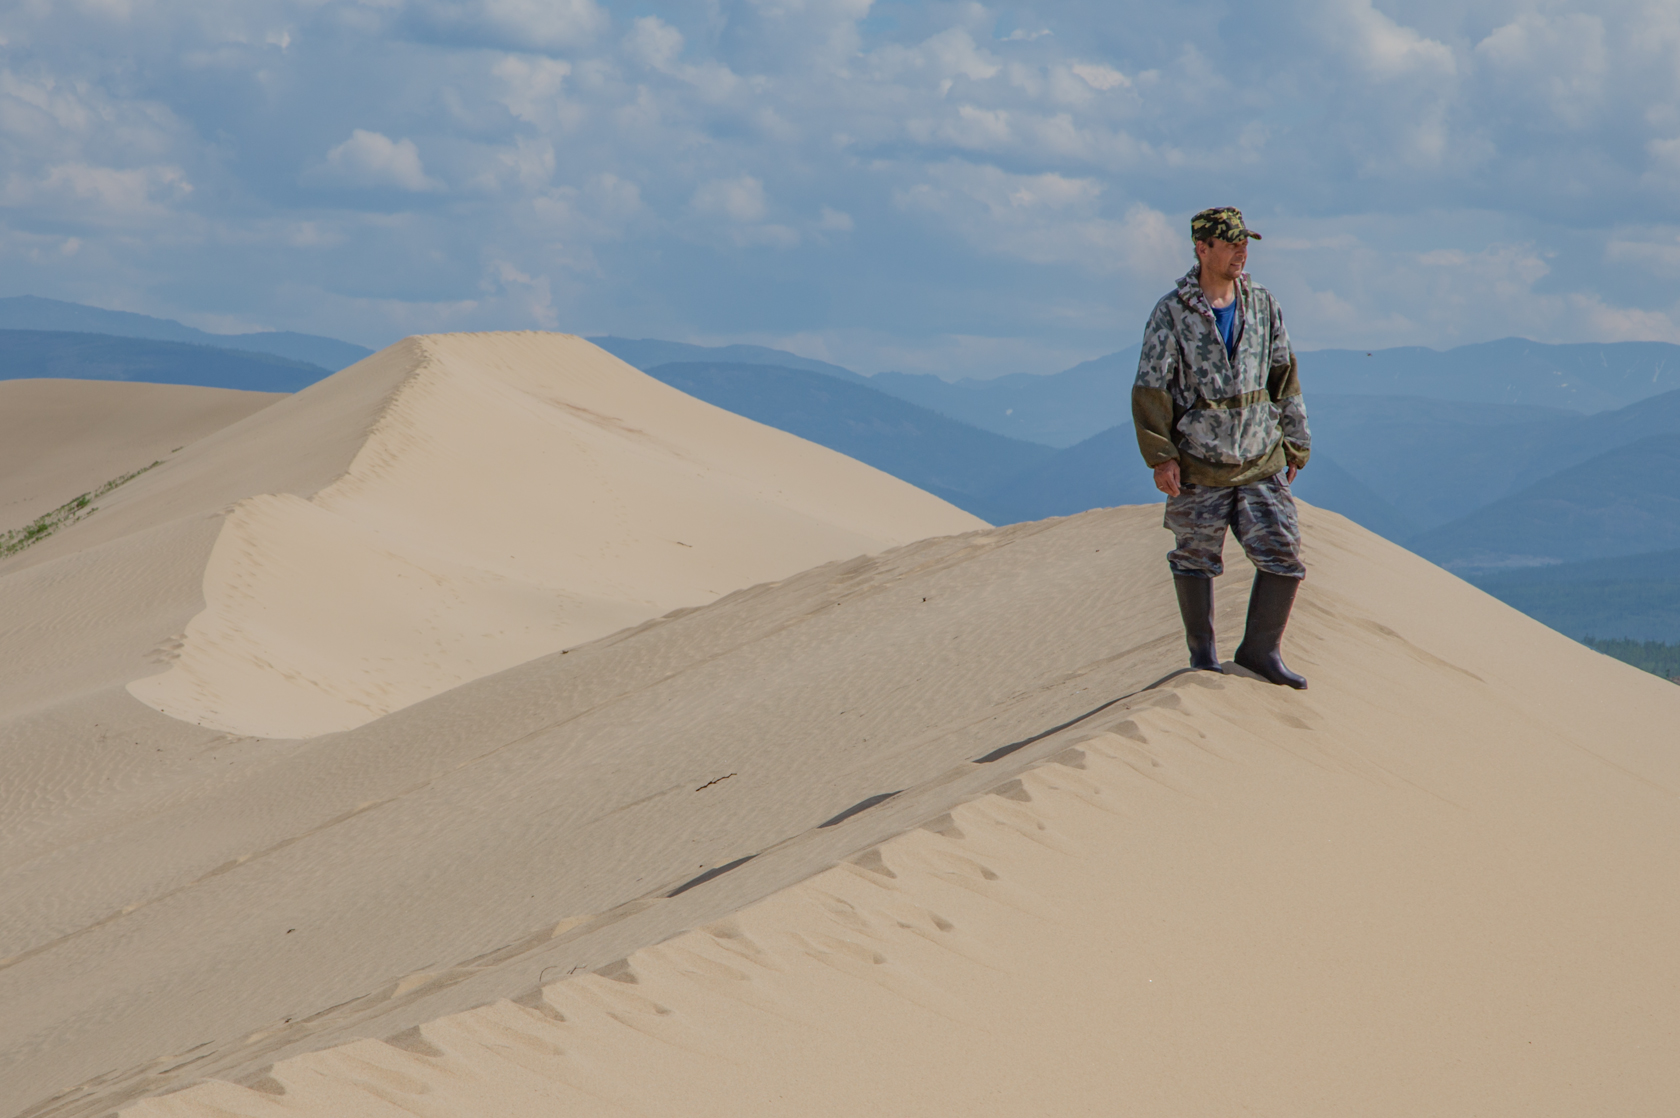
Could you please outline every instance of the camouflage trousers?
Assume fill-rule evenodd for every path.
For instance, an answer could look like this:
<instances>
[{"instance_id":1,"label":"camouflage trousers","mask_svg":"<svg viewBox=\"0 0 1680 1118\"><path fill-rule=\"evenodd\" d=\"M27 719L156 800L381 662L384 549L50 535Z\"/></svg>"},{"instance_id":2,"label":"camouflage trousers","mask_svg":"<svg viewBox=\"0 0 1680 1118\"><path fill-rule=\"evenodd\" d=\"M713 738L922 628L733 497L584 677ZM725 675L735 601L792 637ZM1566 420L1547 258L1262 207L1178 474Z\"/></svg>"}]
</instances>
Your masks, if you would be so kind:
<instances>
[{"instance_id":1,"label":"camouflage trousers","mask_svg":"<svg viewBox=\"0 0 1680 1118\"><path fill-rule=\"evenodd\" d=\"M1223 573L1222 554L1226 529L1229 525L1251 562L1258 570L1289 577L1304 578L1306 572L1300 558L1300 534L1296 507L1283 472L1251 485L1224 487L1182 484L1180 496L1167 498L1164 526L1175 534L1176 547L1167 557L1175 575L1215 577Z\"/></svg>"}]
</instances>

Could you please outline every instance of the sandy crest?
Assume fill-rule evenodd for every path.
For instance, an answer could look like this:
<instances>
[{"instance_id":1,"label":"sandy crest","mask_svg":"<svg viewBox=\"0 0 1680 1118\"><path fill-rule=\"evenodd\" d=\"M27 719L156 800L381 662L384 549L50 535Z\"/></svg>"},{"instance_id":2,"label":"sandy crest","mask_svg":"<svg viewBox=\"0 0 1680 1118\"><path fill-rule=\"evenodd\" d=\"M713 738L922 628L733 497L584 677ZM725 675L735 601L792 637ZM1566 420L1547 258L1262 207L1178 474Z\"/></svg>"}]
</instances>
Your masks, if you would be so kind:
<instances>
[{"instance_id":1,"label":"sandy crest","mask_svg":"<svg viewBox=\"0 0 1680 1118\"><path fill-rule=\"evenodd\" d=\"M529 333L409 338L404 379L385 400L343 475L311 496L264 492L234 505L204 573L206 608L187 624L177 659L165 673L132 682L129 692L160 711L193 724L242 735L292 739L348 729L450 687L758 582L924 537L981 528L984 522L867 465L687 397L573 335Z\"/></svg>"},{"instance_id":2,"label":"sandy crest","mask_svg":"<svg viewBox=\"0 0 1680 1118\"><path fill-rule=\"evenodd\" d=\"M237 754L220 777L0 873L0 1084L32 1115L354 1115L829 1113L1490 1114L1656 1113L1676 1096L1680 907L1667 883L1680 843L1680 690L1580 647L1335 515L1305 509L1310 570L1288 647L1314 689L1301 695L1242 678L1170 674L1183 658L1157 509L1137 507L912 544L870 559L831 564L460 686L346 733ZM1240 628L1241 573L1219 585L1223 631Z\"/></svg>"}]
</instances>

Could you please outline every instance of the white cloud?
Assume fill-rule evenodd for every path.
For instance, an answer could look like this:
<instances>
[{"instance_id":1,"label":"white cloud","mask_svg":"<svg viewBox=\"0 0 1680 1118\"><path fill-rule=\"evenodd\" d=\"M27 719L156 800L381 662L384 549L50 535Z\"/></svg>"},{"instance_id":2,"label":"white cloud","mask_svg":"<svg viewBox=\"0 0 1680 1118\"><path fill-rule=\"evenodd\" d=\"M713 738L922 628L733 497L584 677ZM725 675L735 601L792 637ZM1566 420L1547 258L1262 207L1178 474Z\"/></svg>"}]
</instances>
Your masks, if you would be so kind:
<instances>
[{"instance_id":1,"label":"white cloud","mask_svg":"<svg viewBox=\"0 0 1680 1118\"><path fill-rule=\"evenodd\" d=\"M1665 311L1607 305L1600 296L1590 293L1572 293L1567 300L1570 308L1583 320L1591 336L1601 341L1663 341L1680 344L1680 315L1673 310Z\"/></svg>"},{"instance_id":2,"label":"white cloud","mask_svg":"<svg viewBox=\"0 0 1680 1118\"><path fill-rule=\"evenodd\" d=\"M1010 144L1014 138L1010 125L1010 114L1005 110L988 110L969 104L956 105L954 115L910 120L906 124L906 130L911 137L923 144L946 144L974 150L989 151Z\"/></svg>"},{"instance_id":3,"label":"white cloud","mask_svg":"<svg viewBox=\"0 0 1680 1118\"><path fill-rule=\"evenodd\" d=\"M748 174L733 178L713 180L702 184L696 189L692 201L693 209L702 214L724 218L736 222L743 223L761 221L768 211L762 182Z\"/></svg>"},{"instance_id":4,"label":"white cloud","mask_svg":"<svg viewBox=\"0 0 1680 1118\"><path fill-rule=\"evenodd\" d=\"M7 178L1 194L7 205L67 216L110 227L152 220L167 214L170 204L186 200L194 190L181 168L166 166L117 168L72 162L48 166L34 179L15 173Z\"/></svg>"},{"instance_id":5,"label":"white cloud","mask_svg":"<svg viewBox=\"0 0 1680 1118\"><path fill-rule=\"evenodd\" d=\"M482 0L483 17L491 24L524 36L536 47L566 47L585 43L608 26L609 20L605 11L592 0Z\"/></svg>"},{"instance_id":6,"label":"white cloud","mask_svg":"<svg viewBox=\"0 0 1680 1118\"><path fill-rule=\"evenodd\" d=\"M625 52L644 65L656 70L667 71L673 68L685 45L685 40L680 31L654 16L645 16L635 20L631 30L624 40Z\"/></svg>"},{"instance_id":7,"label":"white cloud","mask_svg":"<svg viewBox=\"0 0 1680 1118\"><path fill-rule=\"evenodd\" d=\"M1602 18L1588 13L1568 13L1553 17L1529 11L1494 30L1474 48L1476 56L1502 85L1505 94L1531 104L1538 102L1553 118L1570 127L1586 126L1600 107L1610 60Z\"/></svg>"},{"instance_id":8,"label":"white cloud","mask_svg":"<svg viewBox=\"0 0 1680 1118\"><path fill-rule=\"evenodd\" d=\"M1458 249L1437 249L1418 253L1415 258L1418 263L1428 268L1450 269L1456 276L1467 278L1484 291L1509 295L1520 295L1531 291L1537 281L1549 274L1550 266L1535 252L1534 245L1492 245L1476 253Z\"/></svg>"},{"instance_id":9,"label":"white cloud","mask_svg":"<svg viewBox=\"0 0 1680 1118\"><path fill-rule=\"evenodd\" d=\"M608 15L594 0L414 0L407 13L417 26L436 35L446 36L463 43L492 44L527 51L554 51L586 46L611 25ZM378 6L399 6L400 0Z\"/></svg>"},{"instance_id":10,"label":"white cloud","mask_svg":"<svg viewBox=\"0 0 1680 1118\"><path fill-rule=\"evenodd\" d=\"M308 169L300 178L305 185L399 190L417 192L443 189L441 183L425 175L416 144L410 139L393 140L383 134L358 128L352 131L350 138L329 150L324 162Z\"/></svg>"},{"instance_id":11,"label":"white cloud","mask_svg":"<svg viewBox=\"0 0 1680 1118\"><path fill-rule=\"evenodd\" d=\"M1002 67L995 56L978 46L970 34L962 28L952 28L931 37L922 44L921 50L939 74L947 78L959 75L974 81L985 81L996 75Z\"/></svg>"},{"instance_id":12,"label":"white cloud","mask_svg":"<svg viewBox=\"0 0 1680 1118\"><path fill-rule=\"evenodd\" d=\"M1623 231L1606 245L1604 257L1607 263L1632 265L1648 272L1661 275L1680 275L1680 237L1651 235L1643 238L1633 231Z\"/></svg>"},{"instance_id":13,"label":"white cloud","mask_svg":"<svg viewBox=\"0 0 1680 1118\"><path fill-rule=\"evenodd\" d=\"M493 260L487 266L479 287L490 297L500 296L521 307L529 319L545 329L555 329L559 324L559 315L553 305L550 279L546 276L532 276L525 273L508 260Z\"/></svg>"},{"instance_id":14,"label":"white cloud","mask_svg":"<svg viewBox=\"0 0 1680 1118\"><path fill-rule=\"evenodd\" d=\"M958 233L980 253L1005 256L1040 265L1071 265L1096 275L1124 271L1141 276L1176 275L1189 252L1187 234L1174 233L1162 212L1134 203L1118 218L1103 215L1103 187L1095 179L1066 177L1060 174L1018 175L993 166L951 161L925 169L926 181L898 193L897 204L906 211L923 214Z\"/></svg>"},{"instance_id":15,"label":"white cloud","mask_svg":"<svg viewBox=\"0 0 1680 1118\"><path fill-rule=\"evenodd\" d=\"M1367 73L1380 80L1422 77L1437 80L1456 76L1458 66L1451 47L1401 24L1374 6L1371 0L1333 0L1328 5L1326 24L1339 44L1350 48Z\"/></svg>"},{"instance_id":16,"label":"white cloud","mask_svg":"<svg viewBox=\"0 0 1680 1118\"><path fill-rule=\"evenodd\" d=\"M1672 138L1653 138L1646 143L1645 149L1650 158L1652 174L1671 183L1680 182L1680 137Z\"/></svg>"},{"instance_id":17,"label":"white cloud","mask_svg":"<svg viewBox=\"0 0 1680 1118\"><path fill-rule=\"evenodd\" d=\"M1118 88L1129 88L1132 82L1120 71L1100 64L1076 63L1069 67L1070 71L1092 88L1099 91L1106 91Z\"/></svg>"},{"instance_id":18,"label":"white cloud","mask_svg":"<svg viewBox=\"0 0 1680 1118\"><path fill-rule=\"evenodd\" d=\"M514 142L497 150L493 159L469 184L480 191L495 193L514 185L528 192L541 190L551 182L556 168L556 154L554 144L545 138L515 137Z\"/></svg>"},{"instance_id":19,"label":"white cloud","mask_svg":"<svg viewBox=\"0 0 1680 1118\"><path fill-rule=\"evenodd\" d=\"M335 247L345 242L346 236L342 231L328 228L321 222L309 221L301 221L292 225L286 236L286 244L296 248L322 248Z\"/></svg>"},{"instance_id":20,"label":"white cloud","mask_svg":"<svg viewBox=\"0 0 1680 1118\"><path fill-rule=\"evenodd\" d=\"M1436 213L1404 219L1366 213L1326 222L1318 238L1298 235L1318 224L1293 221L1265 226L1270 235L1250 253L1250 270L1280 297L1292 336L1302 349L1423 345L1440 348L1514 335L1552 342L1586 340L1675 340L1680 306L1638 307L1600 293L1569 288L1575 277L1565 272L1551 254L1528 242L1503 240L1487 226L1502 224L1491 214L1444 215ZM1417 242L1445 238L1467 240L1480 233L1479 243L1467 247L1416 248ZM1628 242L1643 249L1675 248L1674 263L1680 266L1680 248L1672 242ZM1622 258L1615 266L1644 265L1650 261ZM1644 293L1666 296L1661 285L1645 285Z\"/></svg>"},{"instance_id":21,"label":"white cloud","mask_svg":"<svg viewBox=\"0 0 1680 1118\"><path fill-rule=\"evenodd\" d=\"M986 81L999 74L1003 66L994 54L978 46L966 27L950 27L911 47L894 44L884 46L871 53L868 59L878 75L889 78L916 73L934 79L941 96L950 90L958 76L978 83Z\"/></svg>"},{"instance_id":22,"label":"white cloud","mask_svg":"<svg viewBox=\"0 0 1680 1118\"><path fill-rule=\"evenodd\" d=\"M625 53L643 66L688 84L709 100L719 101L727 98L741 86L740 78L727 66L710 60L688 66L678 61L685 47L685 39L680 31L654 16L639 17L622 43ZM777 133L776 116L773 110L759 110L760 121L769 123L772 134ZM782 131L788 130L784 121Z\"/></svg>"},{"instance_id":23,"label":"white cloud","mask_svg":"<svg viewBox=\"0 0 1680 1118\"><path fill-rule=\"evenodd\" d=\"M728 242L740 247L758 246L788 249L796 248L803 241L797 230L783 224L765 223L769 208L762 182L749 174L732 178L712 180L702 183L695 191L690 204L693 211L702 216L721 220L726 223L725 236Z\"/></svg>"},{"instance_id":24,"label":"white cloud","mask_svg":"<svg viewBox=\"0 0 1680 1118\"><path fill-rule=\"evenodd\" d=\"M576 125L579 114L577 108L564 100L561 95L565 80L573 71L570 63L543 57L505 55L493 64L490 71L505 84L505 93L499 99L517 119L540 126L553 124Z\"/></svg>"}]
</instances>

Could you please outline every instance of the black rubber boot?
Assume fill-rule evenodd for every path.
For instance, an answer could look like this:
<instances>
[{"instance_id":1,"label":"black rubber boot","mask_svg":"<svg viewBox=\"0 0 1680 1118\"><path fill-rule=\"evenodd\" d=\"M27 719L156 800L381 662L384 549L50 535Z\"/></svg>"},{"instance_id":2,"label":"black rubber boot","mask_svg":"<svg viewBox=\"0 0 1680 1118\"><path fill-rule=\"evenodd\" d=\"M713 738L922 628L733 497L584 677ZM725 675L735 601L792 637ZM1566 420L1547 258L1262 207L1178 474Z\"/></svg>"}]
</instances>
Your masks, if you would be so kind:
<instances>
[{"instance_id":1,"label":"black rubber boot","mask_svg":"<svg viewBox=\"0 0 1680 1118\"><path fill-rule=\"evenodd\" d=\"M1214 625L1214 608L1211 578L1174 574L1174 582L1190 654L1191 668L1198 670L1223 672L1217 652Z\"/></svg>"},{"instance_id":2,"label":"black rubber boot","mask_svg":"<svg viewBox=\"0 0 1680 1118\"><path fill-rule=\"evenodd\" d=\"M1236 663L1275 684L1300 689L1308 688L1307 680L1287 667L1281 658L1281 639L1289 618L1300 579L1258 571L1252 588L1244 637L1234 657Z\"/></svg>"}]
</instances>

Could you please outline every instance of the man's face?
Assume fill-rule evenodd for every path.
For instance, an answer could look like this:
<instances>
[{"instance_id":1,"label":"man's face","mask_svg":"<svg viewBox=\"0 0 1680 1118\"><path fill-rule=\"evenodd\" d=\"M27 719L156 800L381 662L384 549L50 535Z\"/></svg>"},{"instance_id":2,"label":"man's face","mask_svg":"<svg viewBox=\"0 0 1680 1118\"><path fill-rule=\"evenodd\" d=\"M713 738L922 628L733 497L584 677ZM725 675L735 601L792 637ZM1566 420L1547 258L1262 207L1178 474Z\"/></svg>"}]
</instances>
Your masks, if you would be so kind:
<instances>
[{"instance_id":1,"label":"man's face","mask_svg":"<svg viewBox=\"0 0 1680 1118\"><path fill-rule=\"evenodd\" d=\"M1237 243L1214 238L1196 243L1197 253L1203 269L1210 273L1212 277L1225 281L1234 281L1242 274L1246 266L1247 250L1247 237Z\"/></svg>"}]
</instances>

